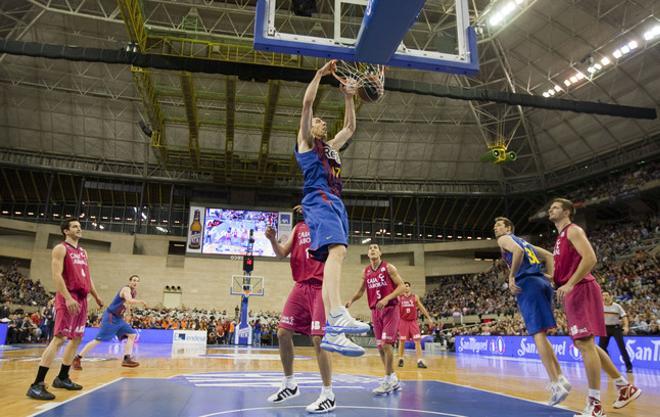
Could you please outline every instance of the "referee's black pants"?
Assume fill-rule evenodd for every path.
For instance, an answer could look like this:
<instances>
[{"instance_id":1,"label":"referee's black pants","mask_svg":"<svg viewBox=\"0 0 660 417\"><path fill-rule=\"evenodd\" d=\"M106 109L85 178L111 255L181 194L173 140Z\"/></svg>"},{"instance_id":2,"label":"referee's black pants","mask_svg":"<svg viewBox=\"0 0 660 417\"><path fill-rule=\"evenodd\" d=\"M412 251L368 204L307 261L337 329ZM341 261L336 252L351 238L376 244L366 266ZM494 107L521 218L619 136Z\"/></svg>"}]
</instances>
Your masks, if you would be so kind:
<instances>
[{"instance_id":1,"label":"referee's black pants","mask_svg":"<svg viewBox=\"0 0 660 417\"><path fill-rule=\"evenodd\" d=\"M609 354L607 347L610 341L610 337L614 337L627 369L632 369L632 364L628 353L625 347L623 336L622 327L619 325L606 325L606 332L607 336L599 338L599 345L603 350Z\"/></svg>"}]
</instances>

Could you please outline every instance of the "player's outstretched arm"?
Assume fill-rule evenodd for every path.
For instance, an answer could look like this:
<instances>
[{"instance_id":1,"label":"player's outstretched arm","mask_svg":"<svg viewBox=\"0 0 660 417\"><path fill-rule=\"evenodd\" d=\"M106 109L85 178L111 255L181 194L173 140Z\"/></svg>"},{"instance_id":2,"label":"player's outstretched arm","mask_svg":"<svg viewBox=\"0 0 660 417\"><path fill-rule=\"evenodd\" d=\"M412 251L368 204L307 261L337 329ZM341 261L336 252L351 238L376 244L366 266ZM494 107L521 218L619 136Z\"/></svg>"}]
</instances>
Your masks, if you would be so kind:
<instances>
[{"instance_id":1,"label":"player's outstretched arm","mask_svg":"<svg viewBox=\"0 0 660 417\"><path fill-rule=\"evenodd\" d=\"M343 128L337 133L333 139L327 143L336 150L339 151L354 134L356 127L356 119L354 97L356 90L354 87L348 86L341 84L340 89L344 96L345 107Z\"/></svg>"},{"instance_id":2,"label":"player's outstretched arm","mask_svg":"<svg viewBox=\"0 0 660 417\"><path fill-rule=\"evenodd\" d=\"M291 234L287 240L284 244L280 244L276 239L276 233L275 229L270 226L268 226L265 232L265 236L269 241L277 257L283 258L289 255L291 251L294 237L296 232L296 228L297 226L293 229Z\"/></svg>"},{"instance_id":3,"label":"player's outstretched arm","mask_svg":"<svg viewBox=\"0 0 660 417\"><path fill-rule=\"evenodd\" d=\"M428 311L423 304L420 299L416 296L415 297L418 310L419 309L429 322L429 325L433 325L433 320Z\"/></svg>"},{"instance_id":4,"label":"player's outstretched arm","mask_svg":"<svg viewBox=\"0 0 660 417\"><path fill-rule=\"evenodd\" d=\"M363 279L360 287L353 296L346 304L345 307L348 308L356 301L360 299L363 295L366 289L365 283L364 279Z\"/></svg>"},{"instance_id":5,"label":"player's outstretched arm","mask_svg":"<svg viewBox=\"0 0 660 417\"><path fill-rule=\"evenodd\" d=\"M126 304L130 306L141 304L146 307L146 302L142 300L136 299L132 297L131 291L129 287L124 287L121 291L121 296L125 301Z\"/></svg>"},{"instance_id":6,"label":"player's outstretched arm","mask_svg":"<svg viewBox=\"0 0 660 417\"><path fill-rule=\"evenodd\" d=\"M311 130L313 112L312 110L314 101L316 97L321 78L332 73L336 65L336 60L331 60L318 70L306 90L303 100L303 105L301 114L300 125L297 140L298 152L305 152L311 150L313 145Z\"/></svg>"}]
</instances>

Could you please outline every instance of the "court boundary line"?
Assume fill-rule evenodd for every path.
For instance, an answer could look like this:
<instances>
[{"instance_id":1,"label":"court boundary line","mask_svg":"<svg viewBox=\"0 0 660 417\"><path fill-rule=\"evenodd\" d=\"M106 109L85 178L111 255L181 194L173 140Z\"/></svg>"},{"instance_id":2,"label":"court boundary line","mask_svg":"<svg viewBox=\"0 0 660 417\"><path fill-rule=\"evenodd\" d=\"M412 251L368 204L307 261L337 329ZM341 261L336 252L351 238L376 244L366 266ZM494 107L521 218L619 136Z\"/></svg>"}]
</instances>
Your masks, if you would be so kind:
<instances>
[{"instance_id":1,"label":"court boundary line","mask_svg":"<svg viewBox=\"0 0 660 417\"><path fill-rule=\"evenodd\" d=\"M548 407L560 409L573 412L582 412L580 411L571 409L567 407L559 406L551 406L545 403L524 398L518 397L508 394L500 392L493 391L489 391L485 389L452 382L445 381L434 379L428 381L434 381L444 383L469 389L472 389L484 392L502 396L523 401L539 405L543 405Z\"/></svg>"},{"instance_id":2,"label":"court boundary line","mask_svg":"<svg viewBox=\"0 0 660 417\"><path fill-rule=\"evenodd\" d=\"M93 392L110 385L120 381L127 378L125 377L120 377L110 381L102 384L96 387L84 392L80 393L80 394L58 403L54 406L46 409L45 410L41 410L27 416L28 417L35 417L41 414L55 409L67 403L80 398ZM46 405L49 403L45 403L42 405Z\"/></svg>"}]
</instances>

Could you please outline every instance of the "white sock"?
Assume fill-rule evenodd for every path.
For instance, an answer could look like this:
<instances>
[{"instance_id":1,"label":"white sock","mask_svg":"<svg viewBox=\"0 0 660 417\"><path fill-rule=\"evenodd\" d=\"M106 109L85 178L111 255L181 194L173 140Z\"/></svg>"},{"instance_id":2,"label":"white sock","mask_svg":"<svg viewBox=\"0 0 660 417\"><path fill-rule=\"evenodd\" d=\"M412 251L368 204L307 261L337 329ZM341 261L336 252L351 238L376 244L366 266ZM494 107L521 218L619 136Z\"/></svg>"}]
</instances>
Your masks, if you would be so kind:
<instances>
[{"instance_id":1,"label":"white sock","mask_svg":"<svg viewBox=\"0 0 660 417\"><path fill-rule=\"evenodd\" d=\"M588 389L588 397L596 399L596 400L600 401L601 397L600 396L600 390Z\"/></svg>"},{"instance_id":2,"label":"white sock","mask_svg":"<svg viewBox=\"0 0 660 417\"><path fill-rule=\"evenodd\" d=\"M626 376L621 375L620 377L614 380L615 385L618 387L625 386L629 383L625 377Z\"/></svg>"},{"instance_id":3,"label":"white sock","mask_svg":"<svg viewBox=\"0 0 660 417\"><path fill-rule=\"evenodd\" d=\"M397 381L397 377L395 373L394 372L389 375L386 376L387 381L389 382L393 382Z\"/></svg>"},{"instance_id":4,"label":"white sock","mask_svg":"<svg viewBox=\"0 0 660 417\"><path fill-rule=\"evenodd\" d=\"M288 376L285 376L285 384L287 388L294 388L297 386L297 382L295 381L295 377L292 375Z\"/></svg>"},{"instance_id":5,"label":"white sock","mask_svg":"<svg viewBox=\"0 0 660 417\"><path fill-rule=\"evenodd\" d=\"M334 394L332 390L332 386L331 385L329 386L323 386L322 388L321 395L325 396L327 398L334 398Z\"/></svg>"}]
</instances>

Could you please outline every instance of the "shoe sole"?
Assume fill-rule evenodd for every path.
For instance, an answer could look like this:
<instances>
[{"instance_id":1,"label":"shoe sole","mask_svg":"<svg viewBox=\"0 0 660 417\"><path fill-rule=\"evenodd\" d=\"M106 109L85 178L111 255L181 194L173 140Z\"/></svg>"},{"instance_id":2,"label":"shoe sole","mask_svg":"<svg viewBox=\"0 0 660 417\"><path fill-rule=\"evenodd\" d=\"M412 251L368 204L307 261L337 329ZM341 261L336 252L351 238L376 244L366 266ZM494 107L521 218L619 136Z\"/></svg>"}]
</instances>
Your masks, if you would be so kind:
<instances>
[{"instance_id":1,"label":"shoe sole","mask_svg":"<svg viewBox=\"0 0 660 417\"><path fill-rule=\"evenodd\" d=\"M354 357L358 357L364 355L365 351L364 349L358 350L347 350L343 349L337 345L330 343L324 342L322 341L320 345L321 349L331 352L338 353L344 356Z\"/></svg>"},{"instance_id":2,"label":"shoe sole","mask_svg":"<svg viewBox=\"0 0 660 417\"><path fill-rule=\"evenodd\" d=\"M53 388L64 389L70 391L78 391L83 389L83 387L82 386L78 387L69 388L64 386L58 386L54 384L53 383Z\"/></svg>"},{"instance_id":3,"label":"shoe sole","mask_svg":"<svg viewBox=\"0 0 660 417\"><path fill-rule=\"evenodd\" d=\"M314 414L323 414L331 412L335 410L336 408L336 406L332 406L334 407L323 410L307 410L306 409L307 413Z\"/></svg>"},{"instance_id":4,"label":"shoe sole","mask_svg":"<svg viewBox=\"0 0 660 417\"><path fill-rule=\"evenodd\" d=\"M628 404L641 396L642 390L638 388L638 389L626 402L621 405L613 405L614 410L615 409L619 409L623 408L628 405Z\"/></svg>"},{"instance_id":5,"label":"shoe sole","mask_svg":"<svg viewBox=\"0 0 660 417\"><path fill-rule=\"evenodd\" d=\"M120 366L125 367L134 368L139 366L139 364L123 364Z\"/></svg>"},{"instance_id":6,"label":"shoe sole","mask_svg":"<svg viewBox=\"0 0 660 417\"><path fill-rule=\"evenodd\" d=\"M30 393L25 394L30 398L37 400L44 401L50 401L55 399L55 396L54 396L51 398L44 398L29 394Z\"/></svg>"},{"instance_id":7,"label":"shoe sole","mask_svg":"<svg viewBox=\"0 0 660 417\"><path fill-rule=\"evenodd\" d=\"M565 400L568 397L569 393L567 390L559 399L553 402L554 401L549 401L548 404L550 406L554 406L559 404Z\"/></svg>"},{"instance_id":8,"label":"shoe sole","mask_svg":"<svg viewBox=\"0 0 660 417\"><path fill-rule=\"evenodd\" d=\"M325 331L329 333L344 334L363 334L369 332L370 328L365 328L367 329L361 328L350 327L334 326L326 326Z\"/></svg>"},{"instance_id":9,"label":"shoe sole","mask_svg":"<svg viewBox=\"0 0 660 417\"><path fill-rule=\"evenodd\" d=\"M300 389L298 389L296 393L279 401L274 401L276 400L271 401L267 399L268 402L274 404L280 404L285 402L300 395Z\"/></svg>"}]
</instances>

